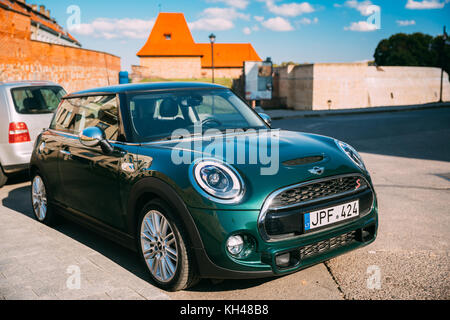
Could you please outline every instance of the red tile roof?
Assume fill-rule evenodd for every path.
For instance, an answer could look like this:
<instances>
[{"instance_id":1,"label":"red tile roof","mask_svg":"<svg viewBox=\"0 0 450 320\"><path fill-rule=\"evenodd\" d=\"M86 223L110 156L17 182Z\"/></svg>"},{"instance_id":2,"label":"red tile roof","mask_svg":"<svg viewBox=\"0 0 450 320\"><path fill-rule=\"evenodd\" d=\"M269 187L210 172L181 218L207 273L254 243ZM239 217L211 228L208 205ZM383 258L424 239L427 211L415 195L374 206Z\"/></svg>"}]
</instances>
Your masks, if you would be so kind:
<instances>
[{"instance_id":1,"label":"red tile roof","mask_svg":"<svg viewBox=\"0 0 450 320\"><path fill-rule=\"evenodd\" d=\"M243 61L261 61L261 59L254 49L252 45L248 43L236 43L230 44L218 43L214 43L214 67L243 67ZM202 57L201 62L203 68L212 68L212 63L211 54L212 52L210 43L206 43L202 44L196 44L200 49L202 53Z\"/></svg>"},{"instance_id":2,"label":"red tile roof","mask_svg":"<svg viewBox=\"0 0 450 320\"><path fill-rule=\"evenodd\" d=\"M183 13L160 13L157 19L149 37L146 43L137 54L138 57L145 56L201 56L201 52L196 45L193 39L185 19ZM166 40L166 35L170 35L170 40Z\"/></svg>"},{"instance_id":3,"label":"red tile roof","mask_svg":"<svg viewBox=\"0 0 450 320\"><path fill-rule=\"evenodd\" d=\"M160 13L146 43L136 55L140 57L165 56L171 56L175 57L184 56L197 56L201 57L201 64L203 68L211 68L211 43L195 43L192 36L184 16L182 13ZM244 61L262 61L256 52L250 43L236 44L215 43L214 46L214 67L242 67ZM166 38L170 36L170 40Z\"/></svg>"}]
</instances>

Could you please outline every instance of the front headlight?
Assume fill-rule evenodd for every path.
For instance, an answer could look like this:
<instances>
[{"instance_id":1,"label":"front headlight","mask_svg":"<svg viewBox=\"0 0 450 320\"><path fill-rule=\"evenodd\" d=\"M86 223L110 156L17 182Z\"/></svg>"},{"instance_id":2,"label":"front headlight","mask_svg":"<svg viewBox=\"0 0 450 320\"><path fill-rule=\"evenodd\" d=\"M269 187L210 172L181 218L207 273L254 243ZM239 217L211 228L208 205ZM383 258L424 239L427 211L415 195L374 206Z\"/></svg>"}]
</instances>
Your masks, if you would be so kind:
<instances>
[{"instance_id":1,"label":"front headlight","mask_svg":"<svg viewBox=\"0 0 450 320\"><path fill-rule=\"evenodd\" d=\"M194 187L203 195L209 199L221 203L235 203L241 200L244 194L244 183L238 172L230 166L216 160L203 160L193 164L191 181Z\"/></svg>"},{"instance_id":2,"label":"front headlight","mask_svg":"<svg viewBox=\"0 0 450 320\"><path fill-rule=\"evenodd\" d=\"M353 147L346 143L338 140L335 140L336 143L341 150L356 164L361 168L366 171L367 171L365 167L364 163L360 155L359 154Z\"/></svg>"}]
</instances>

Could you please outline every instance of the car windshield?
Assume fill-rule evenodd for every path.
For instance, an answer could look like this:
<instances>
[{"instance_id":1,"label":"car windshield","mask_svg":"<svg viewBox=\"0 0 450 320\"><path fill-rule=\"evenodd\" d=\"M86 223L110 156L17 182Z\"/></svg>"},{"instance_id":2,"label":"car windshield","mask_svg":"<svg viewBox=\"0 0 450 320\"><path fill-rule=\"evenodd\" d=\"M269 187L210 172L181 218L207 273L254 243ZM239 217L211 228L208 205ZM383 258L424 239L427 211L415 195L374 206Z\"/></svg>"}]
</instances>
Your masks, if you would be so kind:
<instances>
[{"instance_id":1,"label":"car windshield","mask_svg":"<svg viewBox=\"0 0 450 320\"><path fill-rule=\"evenodd\" d=\"M134 131L140 141L147 141L158 140L171 137L173 132L178 129L184 129L191 134L198 133L197 128L201 128L203 132L209 129L216 129L222 131L234 129L258 129L267 128L266 124L256 115L254 111L232 92L226 89L214 89L212 90L192 90L158 93L145 93L131 94L128 99L132 122Z\"/></svg>"},{"instance_id":2,"label":"car windshield","mask_svg":"<svg viewBox=\"0 0 450 320\"><path fill-rule=\"evenodd\" d=\"M28 87L24 87L11 89L11 92L15 107L17 112L21 114L34 114L53 113L57 108L62 98L66 93L62 87L56 86L32 86Z\"/></svg>"}]
</instances>

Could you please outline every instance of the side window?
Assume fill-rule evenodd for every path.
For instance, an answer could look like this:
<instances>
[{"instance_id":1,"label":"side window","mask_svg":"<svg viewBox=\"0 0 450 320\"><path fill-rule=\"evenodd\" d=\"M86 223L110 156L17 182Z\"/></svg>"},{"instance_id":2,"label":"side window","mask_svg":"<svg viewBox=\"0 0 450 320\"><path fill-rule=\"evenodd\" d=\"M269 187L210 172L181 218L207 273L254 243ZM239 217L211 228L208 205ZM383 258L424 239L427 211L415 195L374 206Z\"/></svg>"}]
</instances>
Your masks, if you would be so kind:
<instances>
[{"instance_id":1,"label":"side window","mask_svg":"<svg viewBox=\"0 0 450 320\"><path fill-rule=\"evenodd\" d=\"M63 99L50 125L50 129L52 129L69 133L74 133L74 115L79 109L80 103L80 99Z\"/></svg>"},{"instance_id":2,"label":"side window","mask_svg":"<svg viewBox=\"0 0 450 320\"><path fill-rule=\"evenodd\" d=\"M50 128L56 130L78 135L83 130L88 127L96 126L104 130L106 135L106 138L110 140L117 140L119 124L118 115L118 109L116 96L93 96L89 97L64 99L52 121Z\"/></svg>"}]
</instances>

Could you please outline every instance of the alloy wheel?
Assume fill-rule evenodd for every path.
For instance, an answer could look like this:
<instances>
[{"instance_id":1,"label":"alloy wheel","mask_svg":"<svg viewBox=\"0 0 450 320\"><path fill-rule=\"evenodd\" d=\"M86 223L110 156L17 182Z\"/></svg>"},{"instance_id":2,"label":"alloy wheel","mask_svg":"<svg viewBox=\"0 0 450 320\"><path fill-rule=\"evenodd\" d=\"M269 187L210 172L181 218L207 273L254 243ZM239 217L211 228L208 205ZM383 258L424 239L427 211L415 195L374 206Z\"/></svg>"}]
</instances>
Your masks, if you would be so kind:
<instances>
[{"instance_id":1,"label":"alloy wheel","mask_svg":"<svg viewBox=\"0 0 450 320\"><path fill-rule=\"evenodd\" d=\"M144 217L142 221L140 235L141 248L146 264L154 278L161 282L165 283L169 282L174 278L178 264L178 247L173 228L163 214L155 210L150 210Z\"/></svg>"},{"instance_id":2,"label":"alloy wheel","mask_svg":"<svg viewBox=\"0 0 450 320\"><path fill-rule=\"evenodd\" d=\"M34 212L38 220L42 221L46 218L48 209L47 202L47 196L44 183L41 177L38 175L34 177L32 184L32 203Z\"/></svg>"}]
</instances>

